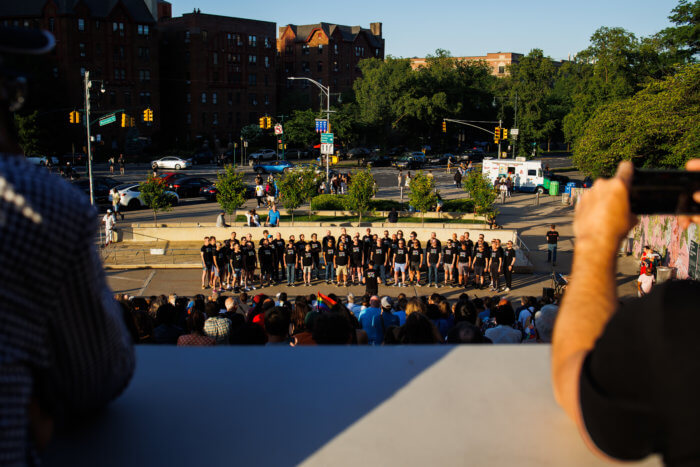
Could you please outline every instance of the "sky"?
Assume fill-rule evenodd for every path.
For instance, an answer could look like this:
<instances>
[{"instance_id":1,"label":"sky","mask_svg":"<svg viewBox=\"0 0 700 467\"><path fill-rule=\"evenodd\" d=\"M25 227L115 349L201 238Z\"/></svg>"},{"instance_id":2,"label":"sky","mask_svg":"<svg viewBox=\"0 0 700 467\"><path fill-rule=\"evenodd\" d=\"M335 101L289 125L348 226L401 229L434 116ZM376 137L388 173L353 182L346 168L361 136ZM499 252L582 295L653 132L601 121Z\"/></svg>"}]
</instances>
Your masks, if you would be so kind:
<instances>
[{"instance_id":1,"label":"sky","mask_svg":"<svg viewBox=\"0 0 700 467\"><path fill-rule=\"evenodd\" d=\"M497 2L446 0L435 1L355 0L347 2L322 0L283 1L279 0L170 0L175 17L198 8L204 13L277 22L278 27L288 24L313 24L321 21L346 25L359 25L369 29L369 22L382 22L387 54L397 57L423 57L439 48L449 50L453 56L483 55L489 52L511 52L526 53L535 48L543 49L544 53L554 59L564 59L588 46L590 35L601 26L622 27L640 37L650 35L670 25L667 17L677 4L677 0L590 0L582 1L560 0L502 0Z\"/></svg>"}]
</instances>

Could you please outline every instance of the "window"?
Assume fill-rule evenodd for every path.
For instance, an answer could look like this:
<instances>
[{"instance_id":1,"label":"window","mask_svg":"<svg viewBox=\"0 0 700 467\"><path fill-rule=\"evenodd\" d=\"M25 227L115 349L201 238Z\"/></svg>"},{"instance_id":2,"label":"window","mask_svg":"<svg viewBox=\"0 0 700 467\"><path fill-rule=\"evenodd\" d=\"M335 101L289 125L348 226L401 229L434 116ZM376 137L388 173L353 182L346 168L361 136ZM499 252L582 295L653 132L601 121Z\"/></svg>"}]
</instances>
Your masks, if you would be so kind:
<instances>
[{"instance_id":1,"label":"window","mask_svg":"<svg viewBox=\"0 0 700 467\"><path fill-rule=\"evenodd\" d=\"M207 42L208 37L208 33L207 30L202 30L202 32L201 33L203 42Z\"/></svg>"},{"instance_id":2,"label":"window","mask_svg":"<svg viewBox=\"0 0 700 467\"><path fill-rule=\"evenodd\" d=\"M359 46L355 46L355 55L358 57L362 56L363 57L364 57L365 51L364 47Z\"/></svg>"},{"instance_id":3,"label":"window","mask_svg":"<svg viewBox=\"0 0 700 467\"><path fill-rule=\"evenodd\" d=\"M253 35L249 35L248 38L248 45L252 47L255 47L257 44L257 36Z\"/></svg>"},{"instance_id":4,"label":"window","mask_svg":"<svg viewBox=\"0 0 700 467\"><path fill-rule=\"evenodd\" d=\"M302 52L304 55L308 55L310 53L310 49L308 44L304 44L302 47Z\"/></svg>"},{"instance_id":5,"label":"window","mask_svg":"<svg viewBox=\"0 0 700 467\"><path fill-rule=\"evenodd\" d=\"M339 49L337 44L334 44L334 54L337 55L339 54Z\"/></svg>"},{"instance_id":6,"label":"window","mask_svg":"<svg viewBox=\"0 0 700 467\"><path fill-rule=\"evenodd\" d=\"M80 76L83 77L84 77L86 70L84 67L81 67L80 70ZM119 70L115 70L115 74L116 76L116 72Z\"/></svg>"},{"instance_id":7,"label":"window","mask_svg":"<svg viewBox=\"0 0 700 467\"><path fill-rule=\"evenodd\" d=\"M150 80L150 70L139 70L139 80L142 82L149 82Z\"/></svg>"},{"instance_id":8,"label":"window","mask_svg":"<svg viewBox=\"0 0 700 467\"><path fill-rule=\"evenodd\" d=\"M265 86L268 86L269 84L269 75L265 74L264 77L264 82Z\"/></svg>"},{"instance_id":9,"label":"window","mask_svg":"<svg viewBox=\"0 0 700 467\"><path fill-rule=\"evenodd\" d=\"M234 34L230 33L227 33L226 36L227 43L228 47L232 47L234 44L235 43Z\"/></svg>"},{"instance_id":10,"label":"window","mask_svg":"<svg viewBox=\"0 0 700 467\"><path fill-rule=\"evenodd\" d=\"M191 113L187 113L186 118L186 122L188 125L192 123L192 118Z\"/></svg>"},{"instance_id":11,"label":"window","mask_svg":"<svg viewBox=\"0 0 700 467\"><path fill-rule=\"evenodd\" d=\"M96 43L95 46L95 53L97 56L101 56L102 54L102 47L100 43Z\"/></svg>"},{"instance_id":12,"label":"window","mask_svg":"<svg viewBox=\"0 0 700 467\"><path fill-rule=\"evenodd\" d=\"M270 60L268 56L265 56L264 58L264 62L265 68L270 68Z\"/></svg>"},{"instance_id":13,"label":"window","mask_svg":"<svg viewBox=\"0 0 700 467\"><path fill-rule=\"evenodd\" d=\"M233 114L232 112L228 112L227 115L227 124L230 125L233 123Z\"/></svg>"},{"instance_id":14,"label":"window","mask_svg":"<svg viewBox=\"0 0 700 467\"><path fill-rule=\"evenodd\" d=\"M334 72L338 72L339 70L339 66L337 61L334 61L333 66L333 70Z\"/></svg>"},{"instance_id":15,"label":"window","mask_svg":"<svg viewBox=\"0 0 700 467\"><path fill-rule=\"evenodd\" d=\"M504 74L505 72L505 66L499 66L498 69L498 74Z\"/></svg>"},{"instance_id":16,"label":"window","mask_svg":"<svg viewBox=\"0 0 700 467\"><path fill-rule=\"evenodd\" d=\"M206 126L207 119L206 114L206 112L202 112L201 115L201 122L203 126Z\"/></svg>"},{"instance_id":17,"label":"window","mask_svg":"<svg viewBox=\"0 0 700 467\"><path fill-rule=\"evenodd\" d=\"M115 91L110 91L109 94L109 102L112 106L116 105L116 95Z\"/></svg>"},{"instance_id":18,"label":"window","mask_svg":"<svg viewBox=\"0 0 700 467\"><path fill-rule=\"evenodd\" d=\"M233 105L233 100L232 93L230 92L228 93L227 94L227 103L230 107L231 106Z\"/></svg>"},{"instance_id":19,"label":"window","mask_svg":"<svg viewBox=\"0 0 700 467\"><path fill-rule=\"evenodd\" d=\"M322 72L323 70L323 63L322 61L318 61L317 64L317 70L318 72Z\"/></svg>"},{"instance_id":20,"label":"window","mask_svg":"<svg viewBox=\"0 0 700 467\"><path fill-rule=\"evenodd\" d=\"M191 103L191 95L190 93L186 93L186 101L188 104Z\"/></svg>"},{"instance_id":21,"label":"window","mask_svg":"<svg viewBox=\"0 0 700 467\"><path fill-rule=\"evenodd\" d=\"M138 52L138 56L143 59L147 60L150 59L150 48L148 47L139 47Z\"/></svg>"},{"instance_id":22,"label":"window","mask_svg":"<svg viewBox=\"0 0 700 467\"><path fill-rule=\"evenodd\" d=\"M258 103L256 94L253 93L249 95L250 103L250 105L257 106Z\"/></svg>"},{"instance_id":23,"label":"window","mask_svg":"<svg viewBox=\"0 0 700 467\"><path fill-rule=\"evenodd\" d=\"M212 116L212 125L218 125L218 112L214 112Z\"/></svg>"},{"instance_id":24,"label":"window","mask_svg":"<svg viewBox=\"0 0 700 467\"><path fill-rule=\"evenodd\" d=\"M266 106L270 104L270 100L268 95L265 95L264 98L264 103Z\"/></svg>"},{"instance_id":25,"label":"window","mask_svg":"<svg viewBox=\"0 0 700 467\"><path fill-rule=\"evenodd\" d=\"M98 20L96 20L95 23L95 30L98 31L101 29L101 22Z\"/></svg>"},{"instance_id":26,"label":"window","mask_svg":"<svg viewBox=\"0 0 700 467\"><path fill-rule=\"evenodd\" d=\"M59 72L58 67L54 67L52 71L53 71L53 74L54 78L58 78L59 76Z\"/></svg>"},{"instance_id":27,"label":"window","mask_svg":"<svg viewBox=\"0 0 700 467\"><path fill-rule=\"evenodd\" d=\"M80 43L79 46L79 51L80 57L86 57L86 47L85 43Z\"/></svg>"},{"instance_id":28,"label":"window","mask_svg":"<svg viewBox=\"0 0 700 467\"><path fill-rule=\"evenodd\" d=\"M375 48L375 57L380 57L380 50L379 48Z\"/></svg>"},{"instance_id":29,"label":"window","mask_svg":"<svg viewBox=\"0 0 700 467\"><path fill-rule=\"evenodd\" d=\"M255 65L257 62L257 56L255 55L249 55L249 59L248 63L251 65Z\"/></svg>"},{"instance_id":30,"label":"window","mask_svg":"<svg viewBox=\"0 0 700 467\"><path fill-rule=\"evenodd\" d=\"M319 44L317 50L318 50L318 54L321 55L323 52L323 44Z\"/></svg>"},{"instance_id":31,"label":"window","mask_svg":"<svg viewBox=\"0 0 700 467\"><path fill-rule=\"evenodd\" d=\"M241 94L242 93L238 92L236 94L236 104L240 104L241 102Z\"/></svg>"},{"instance_id":32,"label":"window","mask_svg":"<svg viewBox=\"0 0 700 467\"><path fill-rule=\"evenodd\" d=\"M217 104L218 100L218 96L216 92L213 92L212 95L212 104Z\"/></svg>"},{"instance_id":33,"label":"window","mask_svg":"<svg viewBox=\"0 0 700 467\"><path fill-rule=\"evenodd\" d=\"M206 104L207 100L207 97L206 92L202 92L201 97L201 102L204 104Z\"/></svg>"},{"instance_id":34,"label":"window","mask_svg":"<svg viewBox=\"0 0 700 467\"><path fill-rule=\"evenodd\" d=\"M264 39L264 47L267 48L271 48L272 46L272 42L269 37L266 36Z\"/></svg>"},{"instance_id":35,"label":"window","mask_svg":"<svg viewBox=\"0 0 700 467\"><path fill-rule=\"evenodd\" d=\"M188 30L186 30L184 34L184 41L185 43L189 43L190 41L190 31Z\"/></svg>"},{"instance_id":36,"label":"window","mask_svg":"<svg viewBox=\"0 0 700 467\"><path fill-rule=\"evenodd\" d=\"M537 172L535 169L529 169L527 173L528 176L535 176Z\"/></svg>"},{"instance_id":37,"label":"window","mask_svg":"<svg viewBox=\"0 0 700 467\"><path fill-rule=\"evenodd\" d=\"M53 33L55 28L55 18L49 18L49 20L48 27L49 31Z\"/></svg>"},{"instance_id":38,"label":"window","mask_svg":"<svg viewBox=\"0 0 700 467\"><path fill-rule=\"evenodd\" d=\"M78 21L78 30L81 31L85 31L85 20L81 18L79 18Z\"/></svg>"},{"instance_id":39,"label":"window","mask_svg":"<svg viewBox=\"0 0 700 467\"><path fill-rule=\"evenodd\" d=\"M252 73L248 75L249 81L248 79L248 83L250 86L254 86L257 85L257 75L254 73Z\"/></svg>"},{"instance_id":40,"label":"window","mask_svg":"<svg viewBox=\"0 0 700 467\"><path fill-rule=\"evenodd\" d=\"M288 45L285 49L286 53L286 54L290 54L290 56L293 52L293 47Z\"/></svg>"},{"instance_id":41,"label":"window","mask_svg":"<svg viewBox=\"0 0 700 467\"><path fill-rule=\"evenodd\" d=\"M124 94L124 102L125 106L130 106L131 104L131 93L128 91L127 90Z\"/></svg>"},{"instance_id":42,"label":"window","mask_svg":"<svg viewBox=\"0 0 700 467\"><path fill-rule=\"evenodd\" d=\"M304 61L303 63L302 61L302 71L307 72L311 71L310 70L310 65L308 61Z\"/></svg>"},{"instance_id":43,"label":"window","mask_svg":"<svg viewBox=\"0 0 700 467\"><path fill-rule=\"evenodd\" d=\"M214 71L213 74L213 82L218 82L219 80L219 73L218 71Z\"/></svg>"},{"instance_id":44,"label":"window","mask_svg":"<svg viewBox=\"0 0 700 467\"><path fill-rule=\"evenodd\" d=\"M113 22L113 33L118 33L119 35L123 37L124 35L124 23L120 22Z\"/></svg>"}]
</instances>

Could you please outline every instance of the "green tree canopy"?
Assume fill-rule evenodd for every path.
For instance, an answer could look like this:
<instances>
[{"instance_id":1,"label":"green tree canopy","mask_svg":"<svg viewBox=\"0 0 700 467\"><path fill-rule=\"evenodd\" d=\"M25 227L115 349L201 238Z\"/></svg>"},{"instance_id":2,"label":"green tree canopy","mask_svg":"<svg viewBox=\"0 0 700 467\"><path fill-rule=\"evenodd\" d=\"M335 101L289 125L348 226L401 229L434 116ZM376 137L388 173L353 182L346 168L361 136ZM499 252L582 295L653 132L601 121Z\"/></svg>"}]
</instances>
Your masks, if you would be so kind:
<instances>
[{"instance_id":1,"label":"green tree canopy","mask_svg":"<svg viewBox=\"0 0 700 467\"><path fill-rule=\"evenodd\" d=\"M216 182L217 194L216 198L223 211L230 216L245 203L245 194L246 186L243 179L243 173L237 170L231 165L227 165L223 172L218 173Z\"/></svg>"},{"instance_id":2,"label":"green tree canopy","mask_svg":"<svg viewBox=\"0 0 700 467\"><path fill-rule=\"evenodd\" d=\"M490 180L480 171L475 170L470 172L464 181L463 186L464 190L469 194L474 203L474 214L485 215L495 212L493 204L497 197L497 193L494 188Z\"/></svg>"},{"instance_id":3,"label":"green tree canopy","mask_svg":"<svg viewBox=\"0 0 700 467\"><path fill-rule=\"evenodd\" d=\"M24 155L31 156L38 154L40 150L40 133L37 121L38 112L35 111L24 116L17 114L14 115L15 126L16 126L18 142L23 151Z\"/></svg>"},{"instance_id":4,"label":"green tree canopy","mask_svg":"<svg viewBox=\"0 0 700 467\"><path fill-rule=\"evenodd\" d=\"M153 211L154 221L157 222L157 212L171 210L171 206L175 202L173 195L166 191L166 187L163 179L149 175L147 181L139 184L140 197L144 204Z\"/></svg>"},{"instance_id":5,"label":"green tree canopy","mask_svg":"<svg viewBox=\"0 0 700 467\"><path fill-rule=\"evenodd\" d=\"M318 118L318 113L309 108L305 110L297 110L293 111L291 117L284 122L285 142L291 146L307 147L315 141L319 139L318 135L315 131L315 119Z\"/></svg>"},{"instance_id":6,"label":"green tree canopy","mask_svg":"<svg viewBox=\"0 0 700 467\"><path fill-rule=\"evenodd\" d=\"M422 223L424 223L424 213L431 210L436 206L438 198L438 194L435 188L434 178L428 176L422 171L420 171L412 177L409 186L410 190L408 197L410 205L420 211L422 216Z\"/></svg>"},{"instance_id":7,"label":"green tree canopy","mask_svg":"<svg viewBox=\"0 0 700 467\"><path fill-rule=\"evenodd\" d=\"M613 174L619 162L623 160L631 160L639 167L682 167L687 160L696 156L700 141L700 126L697 119L700 114L700 64L683 66L678 73L663 80L653 81L631 98L615 101L600 107L584 127L583 131L574 148L573 161L580 170L596 176L609 176Z\"/></svg>"},{"instance_id":8,"label":"green tree canopy","mask_svg":"<svg viewBox=\"0 0 700 467\"><path fill-rule=\"evenodd\" d=\"M364 170L359 170L352 173L350 184L346 198L346 204L348 209L358 212L359 220L361 223L362 213L369 210L372 200L376 193L376 187L375 180L369 169Z\"/></svg>"},{"instance_id":9,"label":"green tree canopy","mask_svg":"<svg viewBox=\"0 0 700 467\"><path fill-rule=\"evenodd\" d=\"M316 194L317 186L317 175L313 167L307 167L306 168L296 169L285 173L281 180L277 183L280 193L280 201L283 206L292 213L292 222L294 222L294 214L293 210L310 201L312 197Z\"/></svg>"}]
</instances>

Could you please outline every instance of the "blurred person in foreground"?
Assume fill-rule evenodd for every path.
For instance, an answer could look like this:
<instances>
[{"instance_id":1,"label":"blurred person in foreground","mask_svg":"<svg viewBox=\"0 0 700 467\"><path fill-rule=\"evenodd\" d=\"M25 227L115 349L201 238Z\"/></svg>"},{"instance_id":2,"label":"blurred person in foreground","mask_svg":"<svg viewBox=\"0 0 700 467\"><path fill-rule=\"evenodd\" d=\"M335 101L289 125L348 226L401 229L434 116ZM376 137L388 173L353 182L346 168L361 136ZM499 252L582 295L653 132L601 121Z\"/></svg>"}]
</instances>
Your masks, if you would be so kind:
<instances>
[{"instance_id":1,"label":"blurred person in foreground","mask_svg":"<svg viewBox=\"0 0 700 467\"><path fill-rule=\"evenodd\" d=\"M700 360L700 340L696 334L700 323L700 284L696 281L670 281L654 287L648 295L620 303L616 293L616 257L618 246L637 220L630 210L628 191L632 182L633 168L630 162L622 162L614 178L598 181L582 198L577 207L574 223L576 241L571 279L554 328L552 355L552 379L556 399L578 426L584 440L591 450L602 457L623 460L637 460L657 452L668 465L700 465L700 444L697 439L700 428ZM681 228L687 228L691 222L700 223L700 216L679 218ZM700 159L688 161L687 170L700 171ZM700 192L695 192L694 200L700 203Z\"/></svg>"},{"instance_id":2,"label":"blurred person in foreground","mask_svg":"<svg viewBox=\"0 0 700 467\"><path fill-rule=\"evenodd\" d=\"M125 328L122 309L111 296L94 243L98 217L87 197L62 179L43 168L28 163L16 143L11 124L11 112L17 111L24 100L24 81L3 65L9 54L41 54L53 49L54 37L37 29L0 27L0 298L0 465L36 465L39 461L38 453L50 440L56 427L99 409L122 392L131 378L135 363L131 337ZM36 255L36 245L52 244L51 255ZM37 294L37 287L47 287L51 289Z\"/></svg>"}]
</instances>

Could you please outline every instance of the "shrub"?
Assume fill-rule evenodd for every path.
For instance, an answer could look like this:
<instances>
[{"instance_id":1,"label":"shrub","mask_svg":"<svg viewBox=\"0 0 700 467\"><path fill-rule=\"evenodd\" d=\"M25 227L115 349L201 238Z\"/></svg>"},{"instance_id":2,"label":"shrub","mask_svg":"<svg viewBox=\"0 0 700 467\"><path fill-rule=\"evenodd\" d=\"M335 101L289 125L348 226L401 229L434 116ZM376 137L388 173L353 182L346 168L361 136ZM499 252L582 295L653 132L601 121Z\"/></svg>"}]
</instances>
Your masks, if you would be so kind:
<instances>
[{"instance_id":1,"label":"shrub","mask_svg":"<svg viewBox=\"0 0 700 467\"><path fill-rule=\"evenodd\" d=\"M342 211L346 210L346 199L345 195L321 194L311 199L310 207L312 211L326 210L335 211Z\"/></svg>"},{"instance_id":2,"label":"shrub","mask_svg":"<svg viewBox=\"0 0 700 467\"><path fill-rule=\"evenodd\" d=\"M398 211L407 210L406 203L400 203L399 201L382 199L376 199L371 201L370 205L371 209L378 211L390 211L393 206Z\"/></svg>"},{"instance_id":3,"label":"shrub","mask_svg":"<svg viewBox=\"0 0 700 467\"><path fill-rule=\"evenodd\" d=\"M446 212L473 213L474 211L474 204L473 200L467 199L452 199L448 200L444 200L444 202L442 210Z\"/></svg>"}]
</instances>

